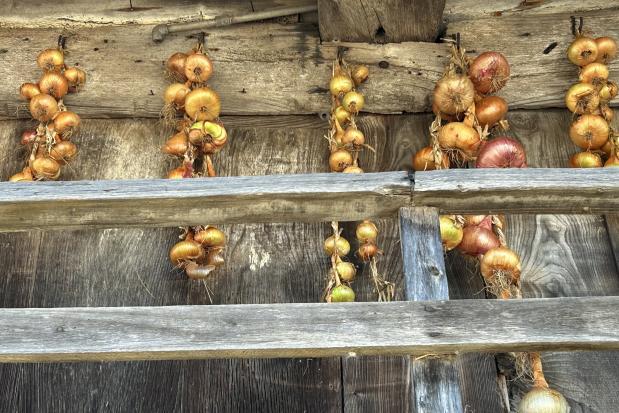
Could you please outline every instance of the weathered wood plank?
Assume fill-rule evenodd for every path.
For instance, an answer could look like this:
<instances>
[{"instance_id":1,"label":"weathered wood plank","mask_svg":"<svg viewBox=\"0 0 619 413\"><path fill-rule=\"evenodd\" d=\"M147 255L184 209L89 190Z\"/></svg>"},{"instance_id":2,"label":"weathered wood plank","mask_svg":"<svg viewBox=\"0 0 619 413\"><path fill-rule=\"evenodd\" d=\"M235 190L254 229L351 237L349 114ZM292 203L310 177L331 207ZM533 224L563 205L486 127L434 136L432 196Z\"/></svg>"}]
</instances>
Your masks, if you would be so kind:
<instances>
[{"instance_id":1,"label":"weathered wood plank","mask_svg":"<svg viewBox=\"0 0 619 413\"><path fill-rule=\"evenodd\" d=\"M126 226L130 227L196 225L207 220L212 223L271 222L353 220L391 215L410 200L410 182L406 172L389 172L369 174L333 174L277 175L257 177L226 177L178 180L89 181L32 183L1 183L0 206L1 226L8 230L19 230L64 228Z\"/></svg>"},{"instance_id":2,"label":"weathered wood plank","mask_svg":"<svg viewBox=\"0 0 619 413\"><path fill-rule=\"evenodd\" d=\"M340 0L336 1L326 0L318 0L318 6L319 26L321 39L325 41L341 41L378 43L391 42L416 41L432 42L436 40L441 30L443 12L445 5L445 0L391 0L387 1L375 0Z\"/></svg>"},{"instance_id":3,"label":"weathered wood plank","mask_svg":"<svg viewBox=\"0 0 619 413\"><path fill-rule=\"evenodd\" d=\"M320 114L330 105L325 90L339 43L321 42L315 26L310 24L285 25L266 23L216 29L209 33L207 49L215 64L215 73L211 80L212 86L221 94L223 114ZM68 106L84 117L158 117L162 106L161 97L167 84L163 76L163 62L173 51L190 49L192 41L176 35L160 45L149 41L151 26L128 25L124 26L94 27L86 32L74 32L67 30L69 54L66 61L71 65L79 63L91 76L87 87L79 94L66 98ZM512 67L512 77L501 93L513 108L563 107L564 92L577 76L576 69L565 60L564 52L569 40L569 22L565 14L547 14L540 23L539 16L469 20L454 23L449 30L465 33L463 44L469 50L497 49L505 53ZM372 80L362 87L367 99L365 110L372 113L424 112L430 110L430 93L448 61L449 51L446 44L407 42L399 44L373 45L361 43L340 43L349 48L344 57L350 62L369 64ZM23 102L19 100L17 90L21 83L36 80L40 75L34 61L39 50L53 45L59 33L57 29L3 28L0 32L0 45L6 62L19 62L19 71L9 65L4 81L0 85L0 118L29 117ZM595 31L619 38L619 28L615 25L612 10L598 10L585 13L585 18L595 22ZM552 42L559 42L558 46L544 55L544 51ZM619 61L611 63L611 71L619 70ZM501 33L501 44L497 44L497 33ZM110 60L110 55L124 57Z\"/></svg>"},{"instance_id":4,"label":"weathered wood plank","mask_svg":"<svg viewBox=\"0 0 619 413\"><path fill-rule=\"evenodd\" d=\"M400 231L406 299L410 301L449 300L448 284L443 254L444 252L440 237L438 209L433 208L400 208ZM411 374L412 378L412 411L419 413L449 411L458 412L463 411L457 368L454 357L436 357L434 350L432 355L412 360Z\"/></svg>"},{"instance_id":5,"label":"weathered wood plank","mask_svg":"<svg viewBox=\"0 0 619 413\"><path fill-rule=\"evenodd\" d=\"M481 169L449 170L418 172L414 174L413 204L436 207L443 211L462 213L498 213L502 212L517 213L601 213L618 210L619 206L619 173L612 168L598 169L569 169L565 168L547 169L525 168L527 169Z\"/></svg>"},{"instance_id":6,"label":"weathered wood plank","mask_svg":"<svg viewBox=\"0 0 619 413\"><path fill-rule=\"evenodd\" d=\"M468 300L382 303L233 305L221 306L111 307L0 309L0 362L116 360L195 359L199 358L308 357L340 356L352 352L359 354L417 354L479 351L534 350L602 350L619 349L619 322L615 315L619 297L579 297L573 298L518 300Z\"/></svg>"}]
</instances>

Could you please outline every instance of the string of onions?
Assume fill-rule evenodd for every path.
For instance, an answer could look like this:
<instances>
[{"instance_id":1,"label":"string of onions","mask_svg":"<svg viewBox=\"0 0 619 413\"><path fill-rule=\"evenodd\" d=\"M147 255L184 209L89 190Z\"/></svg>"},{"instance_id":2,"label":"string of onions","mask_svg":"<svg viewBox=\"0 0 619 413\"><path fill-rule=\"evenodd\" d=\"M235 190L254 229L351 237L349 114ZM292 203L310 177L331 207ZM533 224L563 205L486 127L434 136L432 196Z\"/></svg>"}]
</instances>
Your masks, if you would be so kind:
<instances>
[{"instance_id":1,"label":"string of onions","mask_svg":"<svg viewBox=\"0 0 619 413\"><path fill-rule=\"evenodd\" d=\"M219 117L221 105L219 96L215 91L209 88L206 82L213 73L213 65L210 59L203 51L203 43L201 40L189 53L175 53L169 57L166 63L167 76L175 82L167 87L164 93L164 107L161 112L164 123L175 126L175 133L163 144L162 151L178 159L181 164L168 173L168 179L182 179L198 177L215 177L216 175L211 156L223 149L229 137ZM169 256L173 265L184 270L189 279L204 280L213 271L225 263L223 255L226 241L225 233L216 227L209 225L182 228L181 240L170 249Z\"/></svg>"},{"instance_id":2,"label":"string of onions","mask_svg":"<svg viewBox=\"0 0 619 413\"><path fill-rule=\"evenodd\" d=\"M57 47L41 51L37 58L37 65L42 69L43 74L37 83L25 83L20 86L20 96L24 99L29 101L29 110L32 117L40 123L35 129L28 129L23 132L20 141L28 150L28 156L25 167L19 172L8 178L12 182L19 182L49 180L57 180L61 173L61 167L67 164L76 156L78 151L77 147L71 140L78 130L81 122L78 114L68 111L62 99L69 93L76 93L81 89L86 80L86 74L82 69L65 65L64 51L66 38L60 35Z\"/></svg>"},{"instance_id":3,"label":"string of onions","mask_svg":"<svg viewBox=\"0 0 619 413\"><path fill-rule=\"evenodd\" d=\"M570 157L569 166L575 168L615 167L619 165L618 147L619 143L619 136L612 128L610 124L615 114L609 106L609 102L618 94L618 84L608 79L609 70L607 65L617 56L617 43L612 37L602 37L594 38L582 30L583 20L581 16L579 26L576 28L576 20L572 17L572 33L575 37L567 50L567 57L570 62L579 67L579 82L571 86L566 94L565 99L566 106L573 114L573 119L569 131L569 135L573 143L583 150Z\"/></svg>"},{"instance_id":4,"label":"string of onions","mask_svg":"<svg viewBox=\"0 0 619 413\"><path fill-rule=\"evenodd\" d=\"M329 165L332 172L351 173L364 173L363 169L359 166L359 154L364 148L373 149L365 143L365 136L356 124L355 118L365 103L364 95L355 89L368 79L369 69L362 65L351 68L341 59L341 50L338 50L338 57L335 61L329 87L332 99L332 105L329 118L330 128L326 137L330 148ZM351 286L357 270L354 264L344 260L350 251L350 244L341 234L338 222L331 222L333 234L325 240L324 250L331 258L331 265L323 298L328 302L350 302L355 300L355 293ZM377 268L377 258L382 252L377 245L378 229L373 221L365 220L356 227L356 235L359 245L356 255L364 262L369 263L371 276L378 301L390 301L394 295L394 285L383 278Z\"/></svg>"}]
</instances>

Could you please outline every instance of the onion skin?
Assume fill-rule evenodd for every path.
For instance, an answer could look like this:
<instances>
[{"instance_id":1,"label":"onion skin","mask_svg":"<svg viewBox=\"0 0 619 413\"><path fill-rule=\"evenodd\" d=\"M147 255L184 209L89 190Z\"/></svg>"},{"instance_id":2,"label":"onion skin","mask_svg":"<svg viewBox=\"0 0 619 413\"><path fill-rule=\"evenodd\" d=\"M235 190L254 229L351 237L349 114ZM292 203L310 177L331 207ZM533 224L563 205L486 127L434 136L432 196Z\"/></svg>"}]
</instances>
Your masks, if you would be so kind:
<instances>
[{"instance_id":1,"label":"onion skin","mask_svg":"<svg viewBox=\"0 0 619 413\"><path fill-rule=\"evenodd\" d=\"M457 248L465 254L473 256L484 255L488 250L501 246L498 238L491 229L486 228L483 224L476 226L466 226L463 230L463 238Z\"/></svg>"},{"instance_id":2,"label":"onion skin","mask_svg":"<svg viewBox=\"0 0 619 413\"><path fill-rule=\"evenodd\" d=\"M189 262L185 267L185 272L189 279L198 280L206 279L209 275L212 272L217 268L212 265L200 265L194 262Z\"/></svg>"},{"instance_id":3,"label":"onion skin","mask_svg":"<svg viewBox=\"0 0 619 413\"><path fill-rule=\"evenodd\" d=\"M201 259L205 254L204 250L199 243L191 240L184 240L175 244L171 249L169 255L171 262L175 265L180 266L186 261L197 259Z\"/></svg>"},{"instance_id":4,"label":"onion skin","mask_svg":"<svg viewBox=\"0 0 619 413\"><path fill-rule=\"evenodd\" d=\"M31 162L31 168L33 173L36 178L41 179L45 179L54 180L58 178L60 174L60 164L55 160L50 157L44 156L37 158Z\"/></svg>"},{"instance_id":5,"label":"onion skin","mask_svg":"<svg viewBox=\"0 0 619 413\"><path fill-rule=\"evenodd\" d=\"M494 272L498 270L510 275L512 283L518 283L520 278L521 270L520 258L514 251L506 247L500 246L489 250L483 255L480 266L481 274L485 279L490 280L494 277Z\"/></svg>"},{"instance_id":6,"label":"onion skin","mask_svg":"<svg viewBox=\"0 0 619 413\"><path fill-rule=\"evenodd\" d=\"M41 93L33 97L30 101L29 105L29 109L33 118L41 122L45 122L49 121L57 114L59 110L57 102L52 96L45 94Z\"/></svg>"},{"instance_id":7,"label":"onion skin","mask_svg":"<svg viewBox=\"0 0 619 413\"><path fill-rule=\"evenodd\" d=\"M66 69L63 74L67 80L71 91L74 91L84 85L86 81L86 73L80 69L75 67L71 67Z\"/></svg>"},{"instance_id":8,"label":"onion skin","mask_svg":"<svg viewBox=\"0 0 619 413\"><path fill-rule=\"evenodd\" d=\"M464 234L462 226L455 221L453 217L443 215L439 217L440 227L440 233L443 246L446 251L450 251L458 246L462 240Z\"/></svg>"},{"instance_id":9,"label":"onion skin","mask_svg":"<svg viewBox=\"0 0 619 413\"><path fill-rule=\"evenodd\" d=\"M598 107L600 103L600 99L594 86L588 83L577 83L570 87L570 88L566 94L565 101L567 107L571 112L579 114L590 113L594 112Z\"/></svg>"},{"instance_id":10,"label":"onion skin","mask_svg":"<svg viewBox=\"0 0 619 413\"><path fill-rule=\"evenodd\" d=\"M611 81L607 81L602 87L599 91L599 95L600 101L606 104L608 102L617 96L619 89L616 83Z\"/></svg>"},{"instance_id":11,"label":"onion skin","mask_svg":"<svg viewBox=\"0 0 619 413\"><path fill-rule=\"evenodd\" d=\"M465 111L474 103L475 89L472 81L467 77L463 75L446 75L437 82L433 94L433 103L440 112L449 115L457 115Z\"/></svg>"},{"instance_id":12,"label":"onion skin","mask_svg":"<svg viewBox=\"0 0 619 413\"><path fill-rule=\"evenodd\" d=\"M184 82L187 78L185 75L185 64L187 59L187 55L181 52L177 52L170 56L166 62L166 68L169 73L176 79Z\"/></svg>"},{"instance_id":13,"label":"onion skin","mask_svg":"<svg viewBox=\"0 0 619 413\"><path fill-rule=\"evenodd\" d=\"M357 166L353 166L353 165L347 167L341 172L350 174L351 173L364 173L363 169Z\"/></svg>"},{"instance_id":14,"label":"onion skin","mask_svg":"<svg viewBox=\"0 0 619 413\"><path fill-rule=\"evenodd\" d=\"M342 281L349 282L353 280L356 274L356 269L354 265L349 262L341 261L336 264L336 270L338 275Z\"/></svg>"},{"instance_id":15,"label":"onion skin","mask_svg":"<svg viewBox=\"0 0 619 413\"><path fill-rule=\"evenodd\" d=\"M332 256L335 250L337 244L337 254L340 257L347 255L350 251L350 245L348 241L344 238L340 236L337 241L337 243L335 241L334 236L330 236L325 240L324 245L324 249L328 256Z\"/></svg>"},{"instance_id":16,"label":"onion skin","mask_svg":"<svg viewBox=\"0 0 619 413\"><path fill-rule=\"evenodd\" d=\"M29 145L34 143L37 139L37 131L32 129L28 130L25 130L22 134L20 142L23 145Z\"/></svg>"},{"instance_id":17,"label":"onion skin","mask_svg":"<svg viewBox=\"0 0 619 413\"><path fill-rule=\"evenodd\" d=\"M331 171L336 172L340 172L344 171L347 167L351 166L353 162L353 157L349 152L344 149L339 149L333 152L332 152L329 158L329 164Z\"/></svg>"},{"instance_id":18,"label":"onion skin","mask_svg":"<svg viewBox=\"0 0 619 413\"><path fill-rule=\"evenodd\" d=\"M162 148L162 152L170 155L177 156L182 156L188 151L189 145L187 135L183 132L179 132L168 139Z\"/></svg>"},{"instance_id":19,"label":"onion skin","mask_svg":"<svg viewBox=\"0 0 619 413\"><path fill-rule=\"evenodd\" d=\"M345 131L344 135L342 136L341 143L345 145L352 145L353 147L357 147L362 146L365 142L365 140L363 132L356 128L352 127L348 127Z\"/></svg>"},{"instance_id":20,"label":"onion skin","mask_svg":"<svg viewBox=\"0 0 619 413\"><path fill-rule=\"evenodd\" d=\"M201 83L207 81L213 73L213 65L209 57L201 53L195 53L195 54L188 55L184 63L184 73L186 78L190 81L196 83Z\"/></svg>"},{"instance_id":21,"label":"onion skin","mask_svg":"<svg viewBox=\"0 0 619 413\"><path fill-rule=\"evenodd\" d=\"M581 36L574 40L567 49L567 57L572 63L578 66L585 66L596 61L598 54L598 48L595 40L588 37Z\"/></svg>"},{"instance_id":22,"label":"onion skin","mask_svg":"<svg viewBox=\"0 0 619 413\"><path fill-rule=\"evenodd\" d=\"M562 394L555 390L543 387L536 387L523 396L518 406L518 413L569 413L570 407L567 401Z\"/></svg>"},{"instance_id":23,"label":"onion skin","mask_svg":"<svg viewBox=\"0 0 619 413\"><path fill-rule=\"evenodd\" d=\"M485 143L481 148L476 159L476 168L527 168L525 149L516 139L508 137L498 137Z\"/></svg>"},{"instance_id":24,"label":"onion skin","mask_svg":"<svg viewBox=\"0 0 619 413\"><path fill-rule=\"evenodd\" d=\"M64 67L64 58L63 54L60 50L56 49L45 49L38 54L37 61L37 65L45 71L49 71L60 70Z\"/></svg>"},{"instance_id":25,"label":"onion skin","mask_svg":"<svg viewBox=\"0 0 619 413\"><path fill-rule=\"evenodd\" d=\"M417 152L413 156L413 167L415 171L424 171L433 170L437 169L436 164L434 159L433 148L432 146L428 146L423 148ZM450 164L449 157L441 151L441 169L449 169Z\"/></svg>"},{"instance_id":26,"label":"onion skin","mask_svg":"<svg viewBox=\"0 0 619 413\"><path fill-rule=\"evenodd\" d=\"M181 107L184 105L186 96L191 90L189 87L182 83L173 83L168 86L164 92L164 102L168 104L173 104L177 107Z\"/></svg>"},{"instance_id":27,"label":"onion skin","mask_svg":"<svg viewBox=\"0 0 619 413\"><path fill-rule=\"evenodd\" d=\"M593 168L602 167L602 161L599 155L591 152L581 152L573 155L570 159L569 165L573 168Z\"/></svg>"},{"instance_id":28,"label":"onion skin","mask_svg":"<svg viewBox=\"0 0 619 413\"><path fill-rule=\"evenodd\" d=\"M510 66L506 59L501 53L490 51L481 54L470 64L468 72L476 90L482 94L495 93L505 86L510 76Z\"/></svg>"},{"instance_id":29,"label":"onion skin","mask_svg":"<svg viewBox=\"0 0 619 413\"><path fill-rule=\"evenodd\" d=\"M438 136L438 140L441 147L448 149L456 149L462 152L466 157L471 158L475 157L477 151L481 143L479 135L476 130L462 122L452 122L441 127Z\"/></svg>"},{"instance_id":30,"label":"onion skin","mask_svg":"<svg viewBox=\"0 0 619 413\"><path fill-rule=\"evenodd\" d=\"M74 134L78 129L81 123L80 117L76 113L68 111L64 111L57 114L53 120L53 124L54 130L64 138L68 138Z\"/></svg>"},{"instance_id":31,"label":"onion skin","mask_svg":"<svg viewBox=\"0 0 619 413\"><path fill-rule=\"evenodd\" d=\"M361 93L354 91L350 91L344 95L342 101L342 105L348 112L356 114L361 111L364 106L365 101L364 97Z\"/></svg>"},{"instance_id":32,"label":"onion skin","mask_svg":"<svg viewBox=\"0 0 619 413\"><path fill-rule=\"evenodd\" d=\"M354 82L357 86L363 83L368 79L369 75L369 68L364 65L360 65L353 68L351 75Z\"/></svg>"},{"instance_id":33,"label":"onion skin","mask_svg":"<svg viewBox=\"0 0 619 413\"><path fill-rule=\"evenodd\" d=\"M619 167L619 158L616 156L612 156L605 162L604 167Z\"/></svg>"},{"instance_id":34,"label":"onion skin","mask_svg":"<svg viewBox=\"0 0 619 413\"><path fill-rule=\"evenodd\" d=\"M606 120L601 115L583 114L570 125L569 136L574 144L583 149L601 149L608 140L610 133L610 129Z\"/></svg>"},{"instance_id":35,"label":"onion skin","mask_svg":"<svg viewBox=\"0 0 619 413\"><path fill-rule=\"evenodd\" d=\"M488 96L481 99L475 106L475 113L479 123L483 127L488 126L489 128L493 126L503 119L507 113L508 109L508 104L504 99L498 96Z\"/></svg>"},{"instance_id":36,"label":"onion skin","mask_svg":"<svg viewBox=\"0 0 619 413\"><path fill-rule=\"evenodd\" d=\"M20 96L25 99L28 100L32 99L35 96L41 93L41 92L37 84L31 83L25 83L20 86Z\"/></svg>"},{"instance_id":37,"label":"onion skin","mask_svg":"<svg viewBox=\"0 0 619 413\"><path fill-rule=\"evenodd\" d=\"M57 72L48 72L43 75L39 81L38 85L41 93L50 95L57 99L60 99L65 96L68 92L69 87L69 83L67 79L61 74Z\"/></svg>"},{"instance_id":38,"label":"onion skin","mask_svg":"<svg viewBox=\"0 0 619 413\"><path fill-rule=\"evenodd\" d=\"M356 238L361 242L375 242L377 238L378 234L378 230L375 224L369 220L365 220L359 224L356 229Z\"/></svg>"},{"instance_id":39,"label":"onion skin","mask_svg":"<svg viewBox=\"0 0 619 413\"><path fill-rule=\"evenodd\" d=\"M344 107L340 106L339 106L335 109L334 114L339 124L343 126L347 124L350 120L351 119L351 115Z\"/></svg>"},{"instance_id":40,"label":"onion skin","mask_svg":"<svg viewBox=\"0 0 619 413\"><path fill-rule=\"evenodd\" d=\"M357 254L362 261L368 262L380 252L380 251L377 245L371 242L369 242L361 245L357 251Z\"/></svg>"},{"instance_id":41,"label":"onion skin","mask_svg":"<svg viewBox=\"0 0 619 413\"><path fill-rule=\"evenodd\" d=\"M329 85L330 91L333 96L338 97L343 94L350 92L353 88L354 84L352 79L346 75L341 74L333 77L332 78Z\"/></svg>"},{"instance_id":42,"label":"onion skin","mask_svg":"<svg viewBox=\"0 0 619 413\"><path fill-rule=\"evenodd\" d=\"M579 80L584 83L599 84L604 81L608 79L609 73L608 67L604 64L595 62L582 67L579 76Z\"/></svg>"},{"instance_id":43,"label":"onion skin","mask_svg":"<svg viewBox=\"0 0 619 413\"><path fill-rule=\"evenodd\" d=\"M206 87L202 87L193 90L186 95L184 105L187 115L194 121L211 121L215 119L219 116L221 108L221 103L219 95L211 89Z\"/></svg>"},{"instance_id":44,"label":"onion skin","mask_svg":"<svg viewBox=\"0 0 619 413\"><path fill-rule=\"evenodd\" d=\"M219 247L224 245L226 239L225 235L222 231L214 227L210 227L196 233L194 237L194 240L207 247Z\"/></svg>"},{"instance_id":45,"label":"onion skin","mask_svg":"<svg viewBox=\"0 0 619 413\"><path fill-rule=\"evenodd\" d=\"M607 64L611 62L617 55L617 51L618 47L616 42L613 38L609 37L602 37L594 39L598 49L598 54L596 60L596 62Z\"/></svg>"},{"instance_id":46,"label":"onion skin","mask_svg":"<svg viewBox=\"0 0 619 413\"><path fill-rule=\"evenodd\" d=\"M62 141L53 146L53 147L50 151L49 156L60 164L65 164L74 158L77 154L77 146L73 143L69 141Z\"/></svg>"},{"instance_id":47,"label":"onion skin","mask_svg":"<svg viewBox=\"0 0 619 413\"><path fill-rule=\"evenodd\" d=\"M331 290L329 300L331 302L355 302L355 294L353 290L349 287L343 284L337 286Z\"/></svg>"}]
</instances>

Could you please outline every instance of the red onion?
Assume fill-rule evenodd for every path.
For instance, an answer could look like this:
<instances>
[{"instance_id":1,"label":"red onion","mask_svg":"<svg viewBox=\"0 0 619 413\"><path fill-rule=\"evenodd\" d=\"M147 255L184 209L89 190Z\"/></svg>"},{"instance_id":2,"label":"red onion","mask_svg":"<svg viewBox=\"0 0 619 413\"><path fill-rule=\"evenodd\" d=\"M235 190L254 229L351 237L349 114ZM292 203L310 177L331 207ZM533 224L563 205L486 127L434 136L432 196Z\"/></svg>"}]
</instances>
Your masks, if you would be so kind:
<instances>
[{"instance_id":1,"label":"red onion","mask_svg":"<svg viewBox=\"0 0 619 413\"><path fill-rule=\"evenodd\" d=\"M26 145L34 143L37 138L37 131L35 130L27 129L29 130L25 130L22 134L21 140L21 144Z\"/></svg>"},{"instance_id":2,"label":"red onion","mask_svg":"<svg viewBox=\"0 0 619 413\"><path fill-rule=\"evenodd\" d=\"M522 168L527 167L525 150L521 144L515 139L507 137L499 137L487 142L483 145L478 154L476 161L476 168Z\"/></svg>"},{"instance_id":3,"label":"red onion","mask_svg":"<svg viewBox=\"0 0 619 413\"><path fill-rule=\"evenodd\" d=\"M457 248L468 255L476 256L485 254L489 250L500 246L499 240L492 230L488 228L487 222L492 222L485 219L479 225L473 226L466 226L463 231L463 238Z\"/></svg>"}]
</instances>

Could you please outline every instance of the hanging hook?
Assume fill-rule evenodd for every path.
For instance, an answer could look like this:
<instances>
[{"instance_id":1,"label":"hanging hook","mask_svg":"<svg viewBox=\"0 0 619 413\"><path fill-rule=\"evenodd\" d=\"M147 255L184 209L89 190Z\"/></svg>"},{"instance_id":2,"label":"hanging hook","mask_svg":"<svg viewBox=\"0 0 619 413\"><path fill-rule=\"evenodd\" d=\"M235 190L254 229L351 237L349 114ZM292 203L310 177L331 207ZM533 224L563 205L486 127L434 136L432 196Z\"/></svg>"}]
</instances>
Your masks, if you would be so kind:
<instances>
[{"instance_id":1,"label":"hanging hook","mask_svg":"<svg viewBox=\"0 0 619 413\"><path fill-rule=\"evenodd\" d=\"M66 42L67 38L61 34L58 38L58 48L64 50L66 49Z\"/></svg>"}]
</instances>

